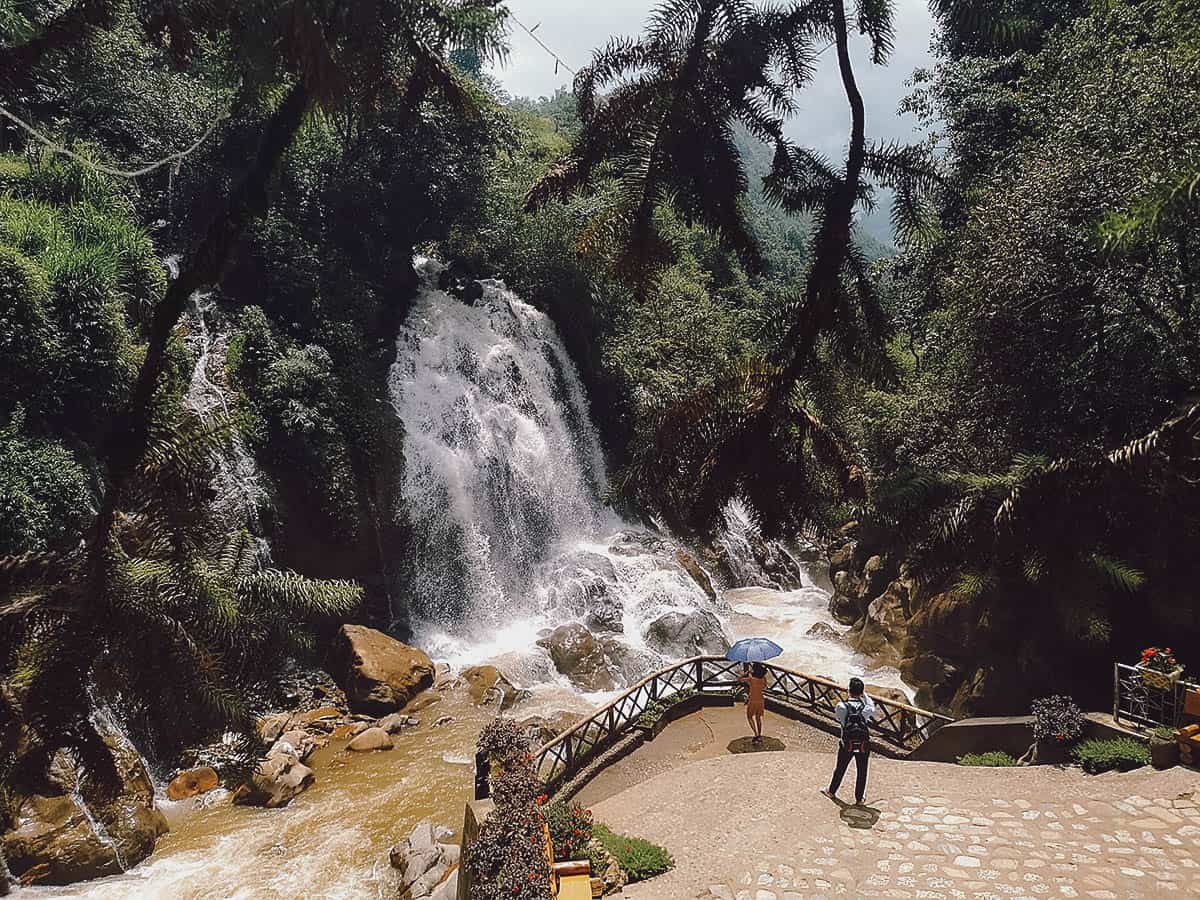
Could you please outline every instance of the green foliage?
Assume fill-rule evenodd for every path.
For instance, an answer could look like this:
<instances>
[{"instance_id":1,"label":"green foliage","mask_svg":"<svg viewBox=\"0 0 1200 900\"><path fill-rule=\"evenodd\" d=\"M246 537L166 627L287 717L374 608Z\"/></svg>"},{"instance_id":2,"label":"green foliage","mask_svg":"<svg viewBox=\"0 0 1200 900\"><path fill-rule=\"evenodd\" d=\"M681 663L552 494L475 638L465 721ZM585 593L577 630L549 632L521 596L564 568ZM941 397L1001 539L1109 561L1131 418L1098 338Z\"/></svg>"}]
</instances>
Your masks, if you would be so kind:
<instances>
[{"instance_id":1,"label":"green foliage","mask_svg":"<svg viewBox=\"0 0 1200 900\"><path fill-rule=\"evenodd\" d=\"M1020 764L1014 757L1004 751L990 751L986 752L966 754L957 758L957 764L965 766L992 767L1015 767Z\"/></svg>"},{"instance_id":2,"label":"green foliage","mask_svg":"<svg viewBox=\"0 0 1200 900\"><path fill-rule=\"evenodd\" d=\"M616 834L603 824L597 823L593 830L594 836L618 861L622 868L628 875L631 883L647 880L671 870L674 866L674 860L667 850L643 839Z\"/></svg>"},{"instance_id":3,"label":"green foliage","mask_svg":"<svg viewBox=\"0 0 1200 900\"><path fill-rule=\"evenodd\" d=\"M3 286L4 321L12 322L13 334L0 339L5 375L0 382L0 409L8 413L18 399L26 406L31 427L76 434L89 443L98 440L129 391L140 356L138 326L165 286L165 273L146 234L131 221L129 207L106 196L99 188L67 192L48 189L45 177L24 179L19 186L30 199L0 198L0 282ZM37 198L45 195L60 200L64 192L75 198L60 206ZM78 166L55 166L51 172L76 172Z\"/></svg>"},{"instance_id":4,"label":"green foliage","mask_svg":"<svg viewBox=\"0 0 1200 900\"><path fill-rule=\"evenodd\" d=\"M0 557L65 548L78 536L87 520L93 500L83 468L71 453L59 442L31 436L23 430L24 412L18 406L9 424L0 427Z\"/></svg>"},{"instance_id":5,"label":"green foliage","mask_svg":"<svg viewBox=\"0 0 1200 900\"><path fill-rule=\"evenodd\" d=\"M644 710L637 719L637 726L644 729L650 729L674 706L696 695L696 691L691 688L686 688L662 699L649 702Z\"/></svg>"},{"instance_id":6,"label":"green foliage","mask_svg":"<svg viewBox=\"0 0 1200 900\"><path fill-rule=\"evenodd\" d=\"M1085 771L1091 774L1099 774L1106 771L1114 770L1127 771L1147 765L1151 762L1150 750L1144 742L1131 738L1119 738L1106 740L1096 739L1084 741L1072 748L1072 756Z\"/></svg>"},{"instance_id":7,"label":"green foliage","mask_svg":"<svg viewBox=\"0 0 1200 900\"><path fill-rule=\"evenodd\" d=\"M570 861L588 858L589 848L593 832L593 821L591 812L578 804L561 801L555 801L544 808L544 817L550 832L556 861Z\"/></svg>"},{"instance_id":8,"label":"green foliage","mask_svg":"<svg viewBox=\"0 0 1200 900\"><path fill-rule=\"evenodd\" d=\"M1171 743L1175 742L1177 738L1177 733L1175 729L1164 726L1158 726L1151 731L1152 741Z\"/></svg>"}]
</instances>

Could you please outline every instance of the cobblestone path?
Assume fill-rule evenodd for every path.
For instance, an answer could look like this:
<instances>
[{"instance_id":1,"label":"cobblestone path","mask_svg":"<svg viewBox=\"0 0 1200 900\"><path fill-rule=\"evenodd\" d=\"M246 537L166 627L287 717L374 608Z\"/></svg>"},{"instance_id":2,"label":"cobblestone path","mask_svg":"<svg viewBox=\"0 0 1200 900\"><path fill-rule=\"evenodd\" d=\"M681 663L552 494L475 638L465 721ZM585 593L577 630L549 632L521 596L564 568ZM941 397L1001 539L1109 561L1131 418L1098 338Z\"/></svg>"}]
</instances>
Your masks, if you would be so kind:
<instances>
[{"instance_id":1,"label":"cobblestone path","mask_svg":"<svg viewBox=\"0 0 1200 900\"><path fill-rule=\"evenodd\" d=\"M705 760L656 777L596 806L596 819L663 844L677 856L677 869L661 878L625 889L630 900L797 900L824 897L953 898L1116 898L1200 897L1200 773L1182 769L1089 777L1072 768L988 769L874 759L866 810L837 807L816 793L827 780L830 756L810 753L781 753Z\"/></svg>"}]
</instances>

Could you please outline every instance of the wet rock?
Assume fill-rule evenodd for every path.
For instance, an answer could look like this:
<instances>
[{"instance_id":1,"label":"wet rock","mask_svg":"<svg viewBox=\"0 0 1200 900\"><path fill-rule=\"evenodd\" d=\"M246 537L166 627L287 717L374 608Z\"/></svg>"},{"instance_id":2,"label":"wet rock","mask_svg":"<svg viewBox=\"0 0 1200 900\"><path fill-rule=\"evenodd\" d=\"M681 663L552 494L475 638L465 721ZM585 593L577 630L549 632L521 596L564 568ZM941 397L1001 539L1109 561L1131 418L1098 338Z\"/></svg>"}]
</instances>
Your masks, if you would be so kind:
<instances>
[{"instance_id":1,"label":"wet rock","mask_svg":"<svg viewBox=\"0 0 1200 900\"><path fill-rule=\"evenodd\" d=\"M833 626L826 622L818 621L807 630L806 635L823 639L840 640L841 635Z\"/></svg>"},{"instance_id":2,"label":"wet rock","mask_svg":"<svg viewBox=\"0 0 1200 900\"><path fill-rule=\"evenodd\" d=\"M392 735L399 733L405 729L415 727L420 723L417 719L402 713L396 713L379 719L376 725Z\"/></svg>"},{"instance_id":3,"label":"wet rock","mask_svg":"<svg viewBox=\"0 0 1200 900\"><path fill-rule=\"evenodd\" d=\"M902 661L900 667L901 676L906 683L916 688L916 706L927 709L940 709L946 707L953 698L961 679L961 673L957 667L939 656L929 653L920 653Z\"/></svg>"},{"instance_id":4,"label":"wet rock","mask_svg":"<svg viewBox=\"0 0 1200 900\"><path fill-rule=\"evenodd\" d=\"M437 694L426 694L416 698L405 707L405 712L410 713L414 713L419 712L437 703L441 702L442 697Z\"/></svg>"},{"instance_id":5,"label":"wet rock","mask_svg":"<svg viewBox=\"0 0 1200 900\"><path fill-rule=\"evenodd\" d=\"M298 714L289 719L287 730L319 725L324 721L331 725L342 718L342 711L335 707L322 707L317 709Z\"/></svg>"},{"instance_id":6,"label":"wet rock","mask_svg":"<svg viewBox=\"0 0 1200 900\"><path fill-rule=\"evenodd\" d=\"M61 751L55 758L44 793L19 798L16 819L18 827L4 835L0 855L6 858L13 874L24 883L61 885L122 872L145 859L152 851L158 838L167 831L167 822L154 804L154 790L143 761L129 742L116 729L100 727L101 736L112 755L120 785L115 798L80 778L70 757Z\"/></svg>"},{"instance_id":7,"label":"wet rock","mask_svg":"<svg viewBox=\"0 0 1200 900\"><path fill-rule=\"evenodd\" d=\"M507 710L519 702L529 697L529 692L516 688L509 679L493 665L482 665L465 670L461 675L468 687L469 693L476 704L494 706L500 702L502 710Z\"/></svg>"},{"instance_id":8,"label":"wet rock","mask_svg":"<svg viewBox=\"0 0 1200 900\"><path fill-rule=\"evenodd\" d=\"M219 778L215 770L210 767L201 767L179 773L169 784L166 792L169 800L178 801L202 795L217 788L219 784Z\"/></svg>"},{"instance_id":9,"label":"wet rock","mask_svg":"<svg viewBox=\"0 0 1200 900\"><path fill-rule=\"evenodd\" d=\"M330 738L337 740L344 740L353 738L365 731L370 726L364 722L356 722L358 723L347 724L339 726L331 733Z\"/></svg>"},{"instance_id":10,"label":"wet rock","mask_svg":"<svg viewBox=\"0 0 1200 900\"><path fill-rule=\"evenodd\" d=\"M569 729L582 720L583 716L577 713L565 711L560 711L547 717L535 716L522 720L519 724L531 737L531 743L535 748L547 743Z\"/></svg>"},{"instance_id":11,"label":"wet rock","mask_svg":"<svg viewBox=\"0 0 1200 900\"><path fill-rule=\"evenodd\" d=\"M249 782L239 787L233 798L235 804L277 808L285 806L314 783L315 776L312 770L301 762L296 756L277 745L259 765Z\"/></svg>"},{"instance_id":12,"label":"wet rock","mask_svg":"<svg viewBox=\"0 0 1200 900\"><path fill-rule=\"evenodd\" d=\"M317 747L317 741L311 735L304 731L296 729L283 733L275 746L293 754L302 761L306 760Z\"/></svg>"},{"instance_id":13,"label":"wet rock","mask_svg":"<svg viewBox=\"0 0 1200 900\"><path fill-rule=\"evenodd\" d=\"M668 612L657 619L646 629L645 638L651 648L669 657L683 659L699 655L714 656L723 656L730 646L719 620L714 613L704 610L694 610L689 612Z\"/></svg>"},{"instance_id":14,"label":"wet rock","mask_svg":"<svg viewBox=\"0 0 1200 900\"><path fill-rule=\"evenodd\" d=\"M346 749L356 752L366 752L393 749L394 743L389 733L382 728L374 727L367 729L350 741Z\"/></svg>"},{"instance_id":15,"label":"wet rock","mask_svg":"<svg viewBox=\"0 0 1200 900\"><path fill-rule=\"evenodd\" d=\"M685 550L679 548L675 555L676 560L711 600L717 601L718 595L710 577L697 560Z\"/></svg>"},{"instance_id":16,"label":"wet rock","mask_svg":"<svg viewBox=\"0 0 1200 900\"><path fill-rule=\"evenodd\" d=\"M434 829L430 822L423 822L416 827L410 836L392 847L389 853L390 864L399 872L399 892L401 897L419 900L454 900L456 887L456 873L460 855L458 844L448 843L454 833L444 828Z\"/></svg>"},{"instance_id":17,"label":"wet rock","mask_svg":"<svg viewBox=\"0 0 1200 900\"><path fill-rule=\"evenodd\" d=\"M11 879L11 875L8 869L3 852L0 849L0 897L6 896L10 893Z\"/></svg>"},{"instance_id":18,"label":"wet rock","mask_svg":"<svg viewBox=\"0 0 1200 900\"><path fill-rule=\"evenodd\" d=\"M375 629L349 624L342 627L333 652L339 663L339 673L352 710L376 716L388 714L400 710L418 694L433 684L434 666L428 656L420 650L406 645Z\"/></svg>"},{"instance_id":19,"label":"wet rock","mask_svg":"<svg viewBox=\"0 0 1200 900\"><path fill-rule=\"evenodd\" d=\"M897 688L868 684L865 685L865 692L872 697L906 705L911 704L908 696L904 691Z\"/></svg>"},{"instance_id":20,"label":"wet rock","mask_svg":"<svg viewBox=\"0 0 1200 900\"><path fill-rule=\"evenodd\" d=\"M288 713L275 713L263 717L258 720L256 728L260 739L267 744L272 744L284 731L293 717Z\"/></svg>"},{"instance_id":21,"label":"wet rock","mask_svg":"<svg viewBox=\"0 0 1200 900\"><path fill-rule=\"evenodd\" d=\"M539 580L548 585L547 605L563 618L577 618L583 620L591 631L623 632L623 611L621 599L614 590L618 582L616 570L611 560L601 554L584 551L576 551L560 557L543 567Z\"/></svg>"},{"instance_id":22,"label":"wet rock","mask_svg":"<svg viewBox=\"0 0 1200 900\"><path fill-rule=\"evenodd\" d=\"M877 663L898 666L905 655L909 637L909 620L906 610L907 588L900 582L893 582L883 594L871 602L865 616L847 637L851 646Z\"/></svg>"},{"instance_id":23,"label":"wet rock","mask_svg":"<svg viewBox=\"0 0 1200 900\"><path fill-rule=\"evenodd\" d=\"M538 640L538 645L548 650L558 671L585 691L599 691L614 690L625 685L650 668L651 662L611 637L594 635L579 623L569 623L556 628L548 637Z\"/></svg>"},{"instance_id":24,"label":"wet rock","mask_svg":"<svg viewBox=\"0 0 1200 900\"><path fill-rule=\"evenodd\" d=\"M434 721L432 725L433 728L440 728L452 724L455 720L454 716L445 715Z\"/></svg>"}]
</instances>

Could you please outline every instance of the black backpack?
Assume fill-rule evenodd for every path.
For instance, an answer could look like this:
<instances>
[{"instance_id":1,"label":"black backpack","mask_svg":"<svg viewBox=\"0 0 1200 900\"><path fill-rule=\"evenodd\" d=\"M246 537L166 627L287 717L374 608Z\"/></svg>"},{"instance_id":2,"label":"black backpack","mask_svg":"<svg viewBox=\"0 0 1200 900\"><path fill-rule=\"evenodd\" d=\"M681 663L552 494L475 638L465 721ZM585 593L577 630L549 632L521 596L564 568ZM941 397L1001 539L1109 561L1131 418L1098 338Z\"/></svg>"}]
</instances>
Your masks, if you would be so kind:
<instances>
[{"instance_id":1,"label":"black backpack","mask_svg":"<svg viewBox=\"0 0 1200 900\"><path fill-rule=\"evenodd\" d=\"M869 733L868 722L865 711L865 702L857 699L846 700L846 716L842 731L842 741L846 746L865 744L869 739Z\"/></svg>"}]
</instances>

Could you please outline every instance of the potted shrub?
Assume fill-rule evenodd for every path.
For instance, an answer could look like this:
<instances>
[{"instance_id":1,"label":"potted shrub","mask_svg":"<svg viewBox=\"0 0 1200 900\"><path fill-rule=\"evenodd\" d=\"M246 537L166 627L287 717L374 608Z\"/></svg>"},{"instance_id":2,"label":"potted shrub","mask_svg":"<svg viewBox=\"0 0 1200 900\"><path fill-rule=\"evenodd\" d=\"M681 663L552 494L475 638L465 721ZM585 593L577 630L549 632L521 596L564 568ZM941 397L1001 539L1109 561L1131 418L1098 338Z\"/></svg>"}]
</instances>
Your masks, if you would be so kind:
<instances>
[{"instance_id":1,"label":"potted shrub","mask_svg":"<svg viewBox=\"0 0 1200 900\"><path fill-rule=\"evenodd\" d=\"M1021 761L1026 764L1051 763L1058 764L1067 763L1069 747L1081 738L1083 727L1083 715L1080 708L1070 696L1055 695L1035 700L1032 704L1034 743Z\"/></svg>"},{"instance_id":2,"label":"potted shrub","mask_svg":"<svg viewBox=\"0 0 1200 900\"><path fill-rule=\"evenodd\" d=\"M1136 667L1141 673L1145 685L1160 690L1171 690L1184 672L1184 667L1179 664L1170 648L1149 647L1143 650L1140 661Z\"/></svg>"},{"instance_id":3,"label":"potted shrub","mask_svg":"<svg viewBox=\"0 0 1200 900\"><path fill-rule=\"evenodd\" d=\"M1176 730L1166 727L1158 727L1153 730L1149 743L1152 765L1157 769L1168 769L1178 764L1180 760L1180 754L1178 738Z\"/></svg>"}]
</instances>

